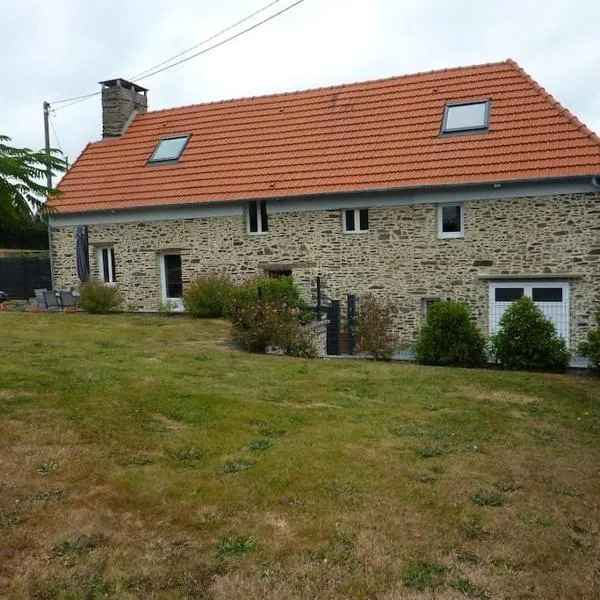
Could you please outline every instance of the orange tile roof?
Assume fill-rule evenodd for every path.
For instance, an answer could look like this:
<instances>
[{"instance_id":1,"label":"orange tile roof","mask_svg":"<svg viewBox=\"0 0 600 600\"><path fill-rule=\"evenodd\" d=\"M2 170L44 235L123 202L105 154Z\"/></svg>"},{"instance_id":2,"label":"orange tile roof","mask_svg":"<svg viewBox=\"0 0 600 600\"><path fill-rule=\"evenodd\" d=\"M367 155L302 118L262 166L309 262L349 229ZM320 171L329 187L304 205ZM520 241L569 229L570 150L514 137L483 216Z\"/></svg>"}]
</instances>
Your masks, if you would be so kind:
<instances>
[{"instance_id":1,"label":"orange tile roof","mask_svg":"<svg viewBox=\"0 0 600 600\"><path fill-rule=\"evenodd\" d=\"M317 89L189 106L139 114L121 138L89 144L59 185L64 194L51 201L59 213L358 191L590 175L600 174L600 139L526 74L513 60L498 63L450 69ZM439 137L445 102L490 98L491 102L490 132ZM193 134L178 163L146 166L147 160L162 137L184 133Z\"/></svg>"}]
</instances>

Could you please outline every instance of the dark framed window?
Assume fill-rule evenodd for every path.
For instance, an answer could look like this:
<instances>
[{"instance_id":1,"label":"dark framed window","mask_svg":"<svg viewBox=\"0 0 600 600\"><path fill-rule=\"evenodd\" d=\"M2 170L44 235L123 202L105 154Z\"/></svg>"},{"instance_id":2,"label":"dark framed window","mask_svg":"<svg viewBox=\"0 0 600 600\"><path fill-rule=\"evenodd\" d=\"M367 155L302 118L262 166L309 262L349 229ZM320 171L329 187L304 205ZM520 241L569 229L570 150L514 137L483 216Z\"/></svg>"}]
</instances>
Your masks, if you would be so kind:
<instances>
[{"instance_id":1,"label":"dark framed window","mask_svg":"<svg viewBox=\"0 0 600 600\"><path fill-rule=\"evenodd\" d=\"M158 143L152 154L148 160L148 164L171 162L175 162L179 159L189 140L190 136L191 135L187 134L186 135L172 136L161 139Z\"/></svg>"},{"instance_id":2,"label":"dark framed window","mask_svg":"<svg viewBox=\"0 0 600 600\"><path fill-rule=\"evenodd\" d=\"M291 277L292 275L292 270L290 269L271 269L267 271L267 274L269 278L276 278Z\"/></svg>"},{"instance_id":3,"label":"dark framed window","mask_svg":"<svg viewBox=\"0 0 600 600\"><path fill-rule=\"evenodd\" d=\"M268 231L268 220L267 205L266 201L262 200L258 201L250 201L248 204L248 231L251 233L264 233Z\"/></svg>"},{"instance_id":4,"label":"dark framed window","mask_svg":"<svg viewBox=\"0 0 600 600\"><path fill-rule=\"evenodd\" d=\"M524 295L524 288L520 287L496 287L495 290L495 295L494 300L497 302L507 302L516 301Z\"/></svg>"},{"instance_id":5,"label":"dark framed window","mask_svg":"<svg viewBox=\"0 0 600 600\"><path fill-rule=\"evenodd\" d=\"M444 109L441 132L443 134L462 132L480 132L487 131L489 127L489 121L491 102L489 100L458 103L447 103Z\"/></svg>"},{"instance_id":6,"label":"dark framed window","mask_svg":"<svg viewBox=\"0 0 600 600\"><path fill-rule=\"evenodd\" d=\"M563 302L563 287L532 287L532 300L535 302Z\"/></svg>"},{"instance_id":7,"label":"dark framed window","mask_svg":"<svg viewBox=\"0 0 600 600\"><path fill-rule=\"evenodd\" d=\"M165 289L167 298L181 298L183 290L182 279L182 269L181 256L177 254L165 254L163 257L164 265Z\"/></svg>"},{"instance_id":8,"label":"dark framed window","mask_svg":"<svg viewBox=\"0 0 600 600\"><path fill-rule=\"evenodd\" d=\"M438 237L462 237L464 234L464 225L463 204L444 205L446 204L438 206Z\"/></svg>"},{"instance_id":9,"label":"dark framed window","mask_svg":"<svg viewBox=\"0 0 600 600\"><path fill-rule=\"evenodd\" d=\"M368 209L365 208L361 209L345 209L343 212L343 229L345 233L358 233L367 232L369 229L369 213Z\"/></svg>"}]
</instances>

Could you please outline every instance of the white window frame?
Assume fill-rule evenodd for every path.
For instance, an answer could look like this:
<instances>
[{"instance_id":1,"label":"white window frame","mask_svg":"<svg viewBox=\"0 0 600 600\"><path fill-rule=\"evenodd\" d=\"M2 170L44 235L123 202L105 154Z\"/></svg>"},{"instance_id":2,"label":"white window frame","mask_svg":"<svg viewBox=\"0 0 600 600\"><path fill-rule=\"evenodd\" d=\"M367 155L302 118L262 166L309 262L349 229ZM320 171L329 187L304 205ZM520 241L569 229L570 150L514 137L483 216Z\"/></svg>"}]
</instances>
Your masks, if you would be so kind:
<instances>
[{"instance_id":1,"label":"white window frame","mask_svg":"<svg viewBox=\"0 0 600 600\"><path fill-rule=\"evenodd\" d=\"M494 311L495 299L495 290L498 288L523 288L523 295L531 299L533 294L533 288L561 288L563 292L561 304L566 305L567 311L567 318L563 330L565 335L563 336L568 346L570 346L570 323L571 313L570 282L562 280L515 280L490 282L489 287L489 308L488 306L489 330L491 336L497 331L491 318ZM562 332L557 329L560 336ZM535 302L536 306L539 303Z\"/></svg>"},{"instance_id":2,"label":"white window frame","mask_svg":"<svg viewBox=\"0 0 600 600\"><path fill-rule=\"evenodd\" d=\"M168 297L167 293L166 274L165 257L170 255L177 254L176 252L165 252L158 255L160 275L160 281L161 301L168 306L171 312L183 312L185 309L182 298L176 297Z\"/></svg>"},{"instance_id":3,"label":"white window frame","mask_svg":"<svg viewBox=\"0 0 600 600\"><path fill-rule=\"evenodd\" d=\"M464 237L465 233L464 204L456 202L458 203L446 203L438 204L437 213L437 232L438 238L444 239L453 238L459 238ZM460 231L454 232L443 232L443 207L456 207L460 207Z\"/></svg>"},{"instance_id":4,"label":"white window frame","mask_svg":"<svg viewBox=\"0 0 600 600\"><path fill-rule=\"evenodd\" d=\"M113 268L114 262L114 246L103 246L97 248L97 259L98 263L100 280L104 283L109 284L115 284L116 280L115 273ZM109 258L107 268L108 266L108 275L109 277L107 281L104 276L104 260L103 253L106 250Z\"/></svg>"},{"instance_id":5,"label":"white window frame","mask_svg":"<svg viewBox=\"0 0 600 600\"><path fill-rule=\"evenodd\" d=\"M251 225L250 214L251 206L250 202L247 203L246 210L246 214L247 230L248 234L253 235L264 235L268 233L268 206L266 200L255 200L255 205L257 208L257 213L256 217L257 223L257 231L251 231ZM265 213L267 213L267 226L265 230L265 224L263 223L261 203L265 202Z\"/></svg>"},{"instance_id":6,"label":"white window frame","mask_svg":"<svg viewBox=\"0 0 600 600\"><path fill-rule=\"evenodd\" d=\"M360 212L366 209L367 213L367 218L370 226L369 213L369 209L366 207L360 207L362 208L348 209L342 209L342 219L343 233L350 234L363 234L369 232L369 228L365 229L361 229L360 222ZM346 227L346 214L349 212L354 212L354 217L355 229L349 231Z\"/></svg>"}]
</instances>

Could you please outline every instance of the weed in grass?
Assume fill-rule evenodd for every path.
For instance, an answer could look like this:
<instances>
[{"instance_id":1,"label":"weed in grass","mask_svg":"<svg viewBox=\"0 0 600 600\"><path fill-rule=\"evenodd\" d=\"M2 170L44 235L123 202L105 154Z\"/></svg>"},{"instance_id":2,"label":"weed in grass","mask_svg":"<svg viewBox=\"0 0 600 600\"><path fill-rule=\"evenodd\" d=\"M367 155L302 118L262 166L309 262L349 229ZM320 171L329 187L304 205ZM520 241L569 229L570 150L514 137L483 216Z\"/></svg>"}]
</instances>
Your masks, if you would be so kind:
<instances>
[{"instance_id":1,"label":"weed in grass","mask_svg":"<svg viewBox=\"0 0 600 600\"><path fill-rule=\"evenodd\" d=\"M429 588L434 589L444 585L446 575L448 568L440 564L421 561L417 561L409 564L402 572L402 580L405 587L419 591L424 591Z\"/></svg>"},{"instance_id":2,"label":"weed in grass","mask_svg":"<svg viewBox=\"0 0 600 600\"><path fill-rule=\"evenodd\" d=\"M148 457L142 456L133 456L126 460L121 463L123 467L130 468L142 467L152 463L152 459Z\"/></svg>"},{"instance_id":3,"label":"weed in grass","mask_svg":"<svg viewBox=\"0 0 600 600\"><path fill-rule=\"evenodd\" d=\"M351 535L338 532L335 537L331 545L328 555L334 564L348 565L354 562L355 556L355 543L353 537Z\"/></svg>"},{"instance_id":4,"label":"weed in grass","mask_svg":"<svg viewBox=\"0 0 600 600\"><path fill-rule=\"evenodd\" d=\"M572 497L580 497L584 494L579 490L575 488L572 488L566 485L553 485L551 490L554 494L567 496Z\"/></svg>"},{"instance_id":5,"label":"weed in grass","mask_svg":"<svg viewBox=\"0 0 600 600\"><path fill-rule=\"evenodd\" d=\"M217 543L217 551L220 556L239 556L255 552L257 545L256 540L250 536L235 536L233 537L229 537L221 538Z\"/></svg>"},{"instance_id":6,"label":"weed in grass","mask_svg":"<svg viewBox=\"0 0 600 600\"><path fill-rule=\"evenodd\" d=\"M400 427L391 428L390 432L393 436L402 438L403 437L421 437L425 435L425 431L417 426L404 426Z\"/></svg>"},{"instance_id":7,"label":"weed in grass","mask_svg":"<svg viewBox=\"0 0 600 600\"><path fill-rule=\"evenodd\" d=\"M224 519L223 515L218 513L214 514L203 515L199 518L197 522L199 526L206 527L212 527L223 523Z\"/></svg>"},{"instance_id":8,"label":"weed in grass","mask_svg":"<svg viewBox=\"0 0 600 600\"><path fill-rule=\"evenodd\" d=\"M574 551L579 551L584 549L585 543L582 537L574 535L569 533L566 537L566 545L569 551L573 552Z\"/></svg>"},{"instance_id":9,"label":"weed in grass","mask_svg":"<svg viewBox=\"0 0 600 600\"><path fill-rule=\"evenodd\" d=\"M187 468L191 468L196 467L198 462L202 459L203 455L202 451L196 448L192 447L186 447L177 449L172 452L172 457L177 461L183 466Z\"/></svg>"},{"instance_id":10,"label":"weed in grass","mask_svg":"<svg viewBox=\"0 0 600 600\"><path fill-rule=\"evenodd\" d=\"M52 490L47 490L36 494L31 497L32 500L38 502L46 502L59 501L64 498L64 492L59 489L54 489Z\"/></svg>"},{"instance_id":11,"label":"weed in grass","mask_svg":"<svg viewBox=\"0 0 600 600\"><path fill-rule=\"evenodd\" d=\"M287 434L286 430L278 429L265 429L260 432L263 436L272 438L275 437L281 437Z\"/></svg>"},{"instance_id":12,"label":"weed in grass","mask_svg":"<svg viewBox=\"0 0 600 600\"><path fill-rule=\"evenodd\" d=\"M523 485L517 481L510 479L506 480L501 480L494 483L494 486L501 492L507 493L511 493L519 490L523 488Z\"/></svg>"},{"instance_id":13,"label":"weed in grass","mask_svg":"<svg viewBox=\"0 0 600 600\"><path fill-rule=\"evenodd\" d=\"M350 482L345 482L335 481L327 484L326 489L327 493L332 496L337 498L342 497L347 497L354 496L358 491L358 487L354 484Z\"/></svg>"},{"instance_id":14,"label":"weed in grass","mask_svg":"<svg viewBox=\"0 0 600 600\"><path fill-rule=\"evenodd\" d=\"M549 518L542 515L536 512L522 511L518 515L521 522L527 525L541 527L548 527L552 526L552 522Z\"/></svg>"},{"instance_id":15,"label":"weed in grass","mask_svg":"<svg viewBox=\"0 0 600 600\"><path fill-rule=\"evenodd\" d=\"M483 526L478 520L471 519L459 525L458 530L461 535L467 539L472 540L481 540L489 537L490 533Z\"/></svg>"},{"instance_id":16,"label":"weed in grass","mask_svg":"<svg viewBox=\"0 0 600 600\"><path fill-rule=\"evenodd\" d=\"M554 432L547 430L540 430L536 432L537 434L537 441L542 445L552 445L557 441Z\"/></svg>"},{"instance_id":17,"label":"weed in grass","mask_svg":"<svg viewBox=\"0 0 600 600\"><path fill-rule=\"evenodd\" d=\"M471 498L474 503L483 506L489 506L496 507L504 505L504 499L503 495L498 492L494 490L486 490L481 488L472 492Z\"/></svg>"},{"instance_id":18,"label":"weed in grass","mask_svg":"<svg viewBox=\"0 0 600 600\"><path fill-rule=\"evenodd\" d=\"M15 512L13 511L10 513L0 513L0 532L23 522L23 518Z\"/></svg>"},{"instance_id":19,"label":"weed in grass","mask_svg":"<svg viewBox=\"0 0 600 600\"><path fill-rule=\"evenodd\" d=\"M125 591L132 592L145 595L142 597L145 597L152 591L153 587L153 581L150 577L143 575L137 575L127 579L123 582L122 586Z\"/></svg>"},{"instance_id":20,"label":"weed in grass","mask_svg":"<svg viewBox=\"0 0 600 600\"><path fill-rule=\"evenodd\" d=\"M253 427L266 428L268 427L268 422L264 420L258 419L252 419L248 421L248 424Z\"/></svg>"},{"instance_id":21,"label":"weed in grass","mask_svg":"<svg viewBox=\"0 0 600 600\"><path fill-rule=\"evenodd\" d=\"M457 552L456 556L457 560L463 563L473 565L478 565L482 563L482 559L476 554L468 552Z\"/></svg>"},{"instance_id":22,"label":"weed in grass","mask_svg":"<svg viewBox=\"0 0 600 600\"><path fill-rule=\"evenodd\" d=\"M437 479L433 473L429 472L423 473L415 473L410 475L411 480L417 483L425 484L434 483Z\"/></svg>"},{"instance_id":23,"label":"weed in grass","mask_svg":"<svg viewBox=\"0 0 600 600\"><path fill-rule=\"evenodd\" d=\"M226 461L218 471L219 474L231 474L239 472L243 472L247 471L251 469L255 466L253 462L240 459L236 459L234 460Z\"/></svg>"},{"instance_id":24,"label":"weed in grass","mask_svg":"<svg viewBox=\"0 0 600 600\"><path fill-rule=\"evenodd\" d=\"M282 498L281 501L282 504L289 506L293 508L300 508L304 506L305 502L301 499L296 496L290 495Z\"/></svg>"},{"instance_id":25,"label":"weed in grass","mask_svg":"<svg viewBox=\"0 0 600 600\"><path fill-rule=\"evenodd\" d=\"M38 464L37 469L37 473L44 476L49 474L56 470L58 466L58 462L54 459L50 459L49 461L42 463Z\"/></svg>"},{"instance_id":26,"label":"weed in grass","mask_svg":"<svg viewBox=\"0 0 600 600\"><path fill-rule=\"evenodd\" d=\"M415 448L414 450L417 455L418 456L425 459L440 456L448 452L444 448L437 446L431 447L425 447Z\"/></svg>"},{"instance_id":27,"label":"weed in grass","mask_svg":"<svg viewBox=\"0 0 600 600\"><path fill-rule=\"evenodd\" d=\"M98 547L102 546L107 542L102 535L91 535L83 534L72 538L65 539L57 543L53 548L52 555L56 557L63 557L69 559L83 555Z\"/></svg>"},{"instance_id":28,"label":"weed in grass","mask_svg":"<svg viewBox=\"0 0 600 600\"><path fill-rule=\"evenodd\" d=\"M466 446L465 445L464 449L466 452L473 453L478 453L485 454L485 452L481 446L476 444L470 444Z\"/></svg>"},{"instance_id":29,"label":"weed in grass","mask_svg":"<svg viewBox=\"0 0 600 600\"><path fill-rule=\"evenodd\" d=\"M261 452L265 451L273 446L273 443L268 439L259 439L255 440L251 440L248 445L248 450L255 452Z\"/></svg>"},{"instance_id":30,"label":"weed in grass","mask_svg":"<svg viewBox=\"0 0 600 600\"><path fill-rule=\"evenodd\" d=\"M479 600L486 600L490 598L489 592L485 589L475 585L465 578L457 578L449 581L448 586L471 598L475 598Z\"/></svg>"}]
</instances>

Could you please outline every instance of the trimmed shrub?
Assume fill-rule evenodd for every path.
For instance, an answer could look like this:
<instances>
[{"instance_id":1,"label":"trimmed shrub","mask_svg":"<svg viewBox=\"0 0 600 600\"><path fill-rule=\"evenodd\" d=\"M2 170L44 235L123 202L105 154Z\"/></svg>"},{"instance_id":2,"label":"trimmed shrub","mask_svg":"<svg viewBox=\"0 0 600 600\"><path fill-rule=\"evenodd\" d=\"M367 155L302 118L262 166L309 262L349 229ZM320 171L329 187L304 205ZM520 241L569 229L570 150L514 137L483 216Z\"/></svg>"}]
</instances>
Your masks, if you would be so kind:
<instances>
[{"instance_id":1,"label":"trimmed shrub","mask_svg":"<svg viewBox=\"0 0 600 600\"><path fill-rule=\"evenodd\" d=\"M372 295L368 295L360 298L358 329L359 350L371 353L376 360L390 360L396 347L397 338L393 330L394 316L396 312L395 306L392 302L380 299Z\"/></svg>"},{"instance_id":2,"label":"trimmed shrub","mask_svg":"<svg viewBox=\"0 0 600 600\"><path fill-rule=\"evenodd\" d=\"M235 286L233 282L227 277L219 275L198 276L187 286L183 296L183 303L188 313L195 317L208 318L214 318L223 317L227 306L233 293Z\"/></svg>"},{"instance_id":3,"label":"trimmed shrub","mask_svg":"<svg viewBox=\"0 0 600 600\"><path fill-rule=\"evenodd\" d=\"M578 348L578 352L589 359L590 367L600 374L600 308L597 308L595 315L598 326L594 329L588 332L586 341L581 343Z\"/></svg>"},{"instance_id":4,"label":"trimmed shrub","mask_svg":"<svg viewBox=\"0 0 600 600\"><path fill-rule=\"evenodd\" d=\"M495 358L505 369L536 370L563 372L569 367L570 355L565 342L557 333L553 323L548 319L544 315L531 299L523 296L512 304L504 313L499 322L500 329L492 338L492 353Z\"/></svg>"},{"instance_id":5,"label":"trimmed shrub","mask_svg":"<svg viewBox=\"0 0 600 600\"><path fill-rule=\"evenodd\" d=\"M117 286L105 284L91 279L80 287L80 297L77 306L92 314L102 314L112 312L117 310L123 305L123 299Z\"/></svg>"},{"instance_id":6,"label":"trimmed shrub","mask_svg":"<svg viewBox=\"0 0 600 600\"><path fill-rule=\"evenodd\" d=\"M299 309L289 307L281 301L275 300L260 300L255 298L253 302L239 303L233 306L229 314L232 324L232 336L241 343L251 352L264 353L269 347L280 350L289 355L303 357L315 357L317 353L314 337L312 331L301 323Z\"/></svg>"},{"instance_id":7,"label":"trimmed shrub","mask_svg":"<svg viewBox=\"0 0 600 600\"><path fill-rule=\"evenodd\" d=\"M486 341L483 334L474 321L467 306L455 301L441 301L433 304L428 308L425 322L421 328L414 350L416 358L421 363L432 365L469 367L476 367L486 365Z\"/></svg>"}]
</instances>

